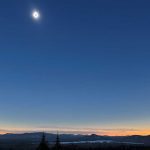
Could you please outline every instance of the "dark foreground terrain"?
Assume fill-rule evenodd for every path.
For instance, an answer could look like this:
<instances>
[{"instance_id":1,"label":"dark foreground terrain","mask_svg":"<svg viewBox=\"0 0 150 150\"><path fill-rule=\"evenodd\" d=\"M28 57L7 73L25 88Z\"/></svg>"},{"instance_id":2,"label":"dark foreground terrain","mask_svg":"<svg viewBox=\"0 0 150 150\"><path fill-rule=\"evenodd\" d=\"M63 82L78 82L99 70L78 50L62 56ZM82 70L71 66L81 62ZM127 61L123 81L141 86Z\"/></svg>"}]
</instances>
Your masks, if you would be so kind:
<instances>
[{"instance_id":1,"label":"dark foreground terrain","mask_svg":"<svg viewBox=\"0 0 150 150\"><path fill-rule=\"evenodd\" d=\"M122 144L110 143L112 144L107 143L95 144L88 143L84 144L71 144L63 145L62 143L61 148L60 150L150 150L150 146L140 145L134 145ZM1 143L0 146L0 150L36 150L38 146L37 144L33 144L28 142L14 142L14 144ZM53 146L55 145L49 145L50 150L56 150Z\"/></svg>"},{"instance_id":2,"label":"dark foreground terrain","mask_svg":"<svg viewBox=\"0 0 150 150\"><path fill-rule=\"evenodd\" d=\"M150 150L150 136L136 136L116 137L103 136L91 135L78 135L66 134L62 134L60 135L59 136L59 141L61 146L59 150ZM42 134L44 133L26 133L22 134L10 134L0 135L0 150L36 150L42 140ZM55 148L56 140L58 136L59 135L54 134L46 133L44 137L45 142L48 146L50 150L58 150L58 149Z\"/></svg>"}]
</instances>

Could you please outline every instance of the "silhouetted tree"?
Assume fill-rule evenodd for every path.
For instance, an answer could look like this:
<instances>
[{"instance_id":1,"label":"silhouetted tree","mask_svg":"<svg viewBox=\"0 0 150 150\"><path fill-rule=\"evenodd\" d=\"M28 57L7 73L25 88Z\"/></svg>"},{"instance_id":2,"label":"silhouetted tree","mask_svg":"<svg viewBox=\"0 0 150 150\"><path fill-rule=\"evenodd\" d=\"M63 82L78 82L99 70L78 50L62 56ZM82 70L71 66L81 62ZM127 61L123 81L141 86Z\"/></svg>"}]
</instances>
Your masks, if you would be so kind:
<instances>
[{"instance_id":1,"label":"silhouetted tree","mask_svg":"<svg viewBox=\"0 0 150 150\"><path fill-rule=\"evenodd\" d=\"M57 132L56 141L56 142L54 146L54 150L60 150L61 148L61 146L59 136Z\"/></svg>"},{"instance_id":2,"label":"silhouetted tree","mask_svg":"<svg viewBox=\"0 0 150 150\"><path fill-rule=\"evenodd\" d=\"M43 133L41 142L40 143L37 149L38 150L50 150L47 142L45 138L45 134Z\"/></svg>"}]
</instances>

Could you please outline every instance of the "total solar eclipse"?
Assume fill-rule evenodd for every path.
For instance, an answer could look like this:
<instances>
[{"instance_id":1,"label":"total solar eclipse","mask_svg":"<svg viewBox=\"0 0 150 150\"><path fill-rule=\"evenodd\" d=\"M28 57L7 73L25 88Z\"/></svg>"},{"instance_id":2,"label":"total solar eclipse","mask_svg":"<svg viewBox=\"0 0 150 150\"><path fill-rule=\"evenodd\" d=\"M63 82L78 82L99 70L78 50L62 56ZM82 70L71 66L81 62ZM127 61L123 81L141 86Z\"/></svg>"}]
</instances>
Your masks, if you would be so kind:
<instances>
[{"instance_id":1,"label":"total solar eclipse","mask_svg":"<svg viewBox=\"0 0 150 150\"><path fill-rule=\"evenodd\" d=\"M39 20L40 18L40 12L36 10L35 9L32 13L32 18L35 20Z\"/></svg>"}]
</instances>

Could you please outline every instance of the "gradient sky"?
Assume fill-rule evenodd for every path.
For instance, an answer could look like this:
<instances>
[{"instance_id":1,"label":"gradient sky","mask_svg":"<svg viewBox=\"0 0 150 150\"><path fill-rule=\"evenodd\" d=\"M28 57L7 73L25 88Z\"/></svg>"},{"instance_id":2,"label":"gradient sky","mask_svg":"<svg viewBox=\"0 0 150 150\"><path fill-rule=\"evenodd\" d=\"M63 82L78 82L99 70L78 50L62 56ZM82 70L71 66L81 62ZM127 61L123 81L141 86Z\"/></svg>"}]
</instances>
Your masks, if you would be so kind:
<instances>
[{"instance_id":1,"label":"gradient sky","mask_svg":"<svg viewBox=\"0 0 150 150\"><path fill-rule=\"evenodd\" d=\"M150 0L50 0L0 0L0 133L38 130L43 129L49 131L58 130L66 132L83 133L93 133L113 135L119 135L123 133L130 134L150 134L150 36ZM32 19L31 15L32 9L38 9L41 14L40 20L36 21Z\"/></svg>"}]
</instances>

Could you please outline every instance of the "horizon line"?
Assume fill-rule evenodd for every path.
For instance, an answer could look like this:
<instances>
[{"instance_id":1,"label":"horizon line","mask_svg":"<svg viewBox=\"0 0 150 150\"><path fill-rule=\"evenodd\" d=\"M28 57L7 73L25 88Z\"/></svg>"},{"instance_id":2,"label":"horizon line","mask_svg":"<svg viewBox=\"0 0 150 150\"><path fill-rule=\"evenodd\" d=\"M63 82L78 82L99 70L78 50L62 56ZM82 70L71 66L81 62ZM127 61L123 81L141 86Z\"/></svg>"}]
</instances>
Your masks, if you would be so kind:
<instances>
[{"instance_id":1,"label":"horizon line","mask_svg":"<svg viewBox=\"0 0 150 150\"><path fill-rule=\"evenodd\" d=\"M67 133L59 133L59 135L64 135L62 134L68 135L66 134L79 135L85 135L89 136L93 135L100 136L106 136L110 137L108 136L113 137L113 136L116 137L123 136L121 137L130 136L150 136L150 132L149 134L141 135L143 134L138 134L124 135L101 135L93 133L89 134L77 133L69 133L65 132ZM19 135L24 134L29 134L40 133L44 133L41 131L29 131L25 132L12 132L0 133L0 135L15 134L21 134ZM56 134L58 133L48 132L43 132L46 134Z\"/></svg>"},{"instance_id":2,"label":"horizon line","mask_svg":"<svg viewBox=\"0 0 150 150\"><path fill-rule=\"evenodd\" d=\"M86 129L86 128L82 130L83 129L59 129L61 128L53 129L48 129L50 130L46 129L47 130L39 129L22 129L17 128L13 129L0 129L0 135L11 134L19 134L30 133L34 133L43 132L51 134L56 134L59 130L59 134L66 134L83 135L90 135L94 134L98 136L136 136L134 135L141 136L149 136L150 134L150 130L133 129L93 129L89 130L91 129Z\"/></svg>"}]
</instances>

